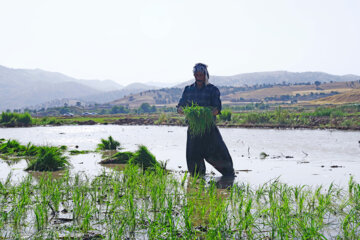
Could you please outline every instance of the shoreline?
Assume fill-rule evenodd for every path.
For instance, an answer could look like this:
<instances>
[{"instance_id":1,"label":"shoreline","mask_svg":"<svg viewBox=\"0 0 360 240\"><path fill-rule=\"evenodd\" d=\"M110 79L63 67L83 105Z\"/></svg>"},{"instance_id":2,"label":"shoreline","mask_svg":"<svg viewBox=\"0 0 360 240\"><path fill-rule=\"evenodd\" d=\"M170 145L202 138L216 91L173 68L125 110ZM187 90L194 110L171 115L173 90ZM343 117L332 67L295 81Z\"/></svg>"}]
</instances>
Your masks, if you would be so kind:
<instances>
[{"instance_id":1,"label":"shoreline","mask_svg":"<svg viewBox=\"0 0 360 240\"><path fill-rule=\"evenodd\" d=\"M106 122L102 123L91 120L83 121L65 122L61 123L47 124L34 124L26 126L0 126L0 128L26 128L44 126L69 126L76 125L80 126L103 125L113 125L136 126L180 126L185 127L188 125L174 122L162 123L157 123L152 119L142 119L144 118L133 119L129 119L120 119L114 122ZM279 129L286 130L284 129L292 130L290 129L319 130L331 130L354 131L360 131L360 126L352 126L348 127L344 126L329 127L318 125L297 125L275 124L237 124L225 122L215 124L218 128L235 128L258 129Z\"/></svg>"}]
</instances>

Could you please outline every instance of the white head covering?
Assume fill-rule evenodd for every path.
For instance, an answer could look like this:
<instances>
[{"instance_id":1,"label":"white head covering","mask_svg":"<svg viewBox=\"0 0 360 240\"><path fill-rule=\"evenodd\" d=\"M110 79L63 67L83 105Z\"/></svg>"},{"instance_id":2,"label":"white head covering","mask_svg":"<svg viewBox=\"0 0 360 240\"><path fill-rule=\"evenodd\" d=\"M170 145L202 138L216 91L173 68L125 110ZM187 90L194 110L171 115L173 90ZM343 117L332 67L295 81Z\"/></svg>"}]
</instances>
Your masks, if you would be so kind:
<instances>
[{"instance_id":1,"label":"white head covering","mask_svg":"<svg viewBox=\"0 0 360 240\"><path fill-rule=\"evenodd\" d=\"M193 72L195 75L195 72L200 72L205 74L205 85L209 84L208 83L209 75L207 68L207 65L202 63L197 63L193 68Z\"/></svg>"}]
</instances>

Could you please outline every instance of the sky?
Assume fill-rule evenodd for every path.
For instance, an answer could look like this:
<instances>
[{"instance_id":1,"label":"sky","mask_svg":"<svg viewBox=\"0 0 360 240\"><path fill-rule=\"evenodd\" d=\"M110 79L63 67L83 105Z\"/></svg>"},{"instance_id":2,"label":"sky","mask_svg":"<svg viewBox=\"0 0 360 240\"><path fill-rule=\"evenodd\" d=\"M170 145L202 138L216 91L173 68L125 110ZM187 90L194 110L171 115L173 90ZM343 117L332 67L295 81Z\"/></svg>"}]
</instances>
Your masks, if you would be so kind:
<instances>
[{"instance_id":1,"label":"sky","mask_svg":"<svg viewBox=\"0 0 360 240\"><path fill-rule=\"evenodd\" d=\"M110 79L124 85L134 82L157 82L176 83L186 81L192 78L192 68L196 62L207 63L210 75L227 76L251 72L284 70L293 72L320 71L338 75L351 74L360 75L360 0L190 0L27 0L0 0L0 65L12 68L39 69L62 73L79 79Z\"/></svg>"}]
</instances>

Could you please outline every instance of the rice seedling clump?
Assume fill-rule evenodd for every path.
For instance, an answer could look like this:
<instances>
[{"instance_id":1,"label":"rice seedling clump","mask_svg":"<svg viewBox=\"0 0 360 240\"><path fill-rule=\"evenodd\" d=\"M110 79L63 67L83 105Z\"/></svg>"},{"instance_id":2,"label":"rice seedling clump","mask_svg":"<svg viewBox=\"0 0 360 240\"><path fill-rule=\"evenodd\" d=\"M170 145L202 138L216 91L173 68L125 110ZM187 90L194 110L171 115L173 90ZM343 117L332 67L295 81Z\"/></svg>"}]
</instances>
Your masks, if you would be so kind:
<instances>
[{"instance_id":1,"label":"rice seedling clump","mask_svg":"<svg viewBox=\"0 0 360 240\"><path fill-rule=\"evenodd\" d=\"M127 152L119 152L113 155L112 156L105 159L100 162L102 164L127 164L129 161L134 155L134 153L129 151L125 151Z\"/></svg>"},{"instance_id":2,"label":"rice seedling clump","mask_svg":"<svg viewBox=\"0 0 360 240\"><path fill-rule=\"evenodd\" d=\"M129 161L129 164L141 166L140 167L145 170L149 168L154 168L159 165L154 155L148 150L146 146L142 145L140 145L139 148L134 154Z\"/></svg>"},{"instance_id":3,"label":"rice seedling clump","mask_svg":"<svg viewBox=\"0 0 360 240\"><path fill-rule=\"evenodd\" d=\"M214 119L213 117L211 108L207 107L198 106L193 104L192 106L188 106L183 109L184 111L185 116L188 122L190 133L193 136L201 136L203 135L211 129L214 124Z\"/></svg>"},{"instance_id":4,"label":"rice seedling clump","mask_svg":"<svg viewBox=\"0 0 360 240\"><path fill-rule=\"evenodd\" d=\"M96 149L101 150L116 150L120 145L120 143L118 141L114 140L112 136L110 136L109 135L108 140L104 139L101 139L101 143L99 145L98 143L98 148Z\"/></svg>"},{"instance_id":5,"label":"rice seedling clump","mask_svg":"<svg viewBox=\"0 0 360 240\"><path fill-rule=\"evenodd\" d=\"M38 152L35 159L30 161L26 170L41 171L55 171L63 169L70 165L66 156L63 156L63 151L61 148L50 146L41 146L43 147L38 147Z\"/></svg>"},{"instance_id":6,"label":"rice seedling clump","mask_svg":"<svg viewBox=\"0 0 360 240\"><path fill-rule=\"evenodd\" d=\"M31 157L36 155L38 151L38 147L34 145L29 142L26 146L22 145L16 140L12 140L10 139L6 141L5 139L2 139L2 141L0 141L0 155L15 156L26 156Z\"/></svg>"}]
</instances>

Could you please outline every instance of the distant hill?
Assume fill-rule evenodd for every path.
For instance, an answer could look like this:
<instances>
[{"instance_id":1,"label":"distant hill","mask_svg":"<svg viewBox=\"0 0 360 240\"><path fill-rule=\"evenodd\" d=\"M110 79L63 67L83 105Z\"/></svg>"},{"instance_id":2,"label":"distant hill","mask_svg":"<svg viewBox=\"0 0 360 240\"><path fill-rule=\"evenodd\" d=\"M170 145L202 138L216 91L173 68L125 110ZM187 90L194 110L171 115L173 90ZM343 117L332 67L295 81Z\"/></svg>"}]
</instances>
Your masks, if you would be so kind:
<instances>
[{"instance_id":1,"label":"distant hill","mask_svg":"<svg viewBox=\"0 0 360 240\"><path fill-rule=\"evenodd\" d=\"M159 89L159 86L167 86L171 84L159 83L152 83L155 85L140 83L133 83L126 86L122 86L111 80L85 80L73 78L60 73L45 71L38 69L33 70L23 69L14 69L0 66L0 111L10 109L40 106L60 106L65 102L73 102L80 101L85 104L88 103L106 103L111 102L112 104L137 105L142 102L146 102L160 105L175 104L178 100L185 85L191 84L194 80L179 84L174 88L163 88ZM333 82L333 84L360 80L360 76L350 75L339 76L318 72L311 72L295 73L283 71L275 72L264 72L241 74L230 76L211 76L210 82L221 88L223 100L231 102L247 100L256 101L265 97L276 98L281 95L287 94L291 95L297 91L305 91L308 87L310 92L314 90L314 85L309 87L309 84L316 82L321 82L323 87L327 83ZM302 88L302 90L277 87L269 89L270 84L293 84L308 83L307 87ZM342 93L341 87L336 87L338 93ZM324 90L321 94L329 95L330 93ZM314 100L310 98L306 100Z\"/></svg>"},{"instance_id":2,"label":"distant hill","mask_svg":"<svg viewBox=\"0 0 360 240\"><path fill-rule=\"evenodd\" d=\"M355 89L347 91L343 93L332 96L327 97L318 99L312 101L308 103L313 104L337 104L356 103L360 103L360 88L356 89Z\"/></svg>"},{"instance_id":3,"label":"distant hill","mask_svg":"<svg viewBox=\"0 0 360 240\"><path fill-rule=\"evenodd\" d=\"M123 89L121 88L125 87L111 80L76 80L77 82L95 89L98 90L105 92L109 91L113 91Z\"/></svg>"},{"instance_id":4,"label":"distant hill","mask_svg":"<svg viewBox=\"0 0 360 240\"><path fill-rule=\"evenodd\" d=\"M151 89L158 89L159 87L146 84L137 82L135 83L133 83L128 85L123 88L125 90L143 90L143 91Z\"/></svg>"},{"instance_id":5,"label":"distant hill","mask_svg":"<svg viewBox=\"0 0 360 240\"><path fill-rule=\"evenodd\" d=\"M38 69L33 70L25 69L14 69L0 66L0 111L3 111L7 109L21 108L38 105L43 105L47 106L51 102L53 106L56 103L61 103L63 99L80 99L87 96L95 96L104 92L122 89L124 87L111 80L85 80L73 78L60 73L45 71ZM117 98L125 96L123 95L118 95ZM112 99L107 99L111 101Z\"/></svg>"},{"instance_id":6,"label":"distant hill","mask_svg":"<svg viewBox=\"0 0 360 240\"><path fill-rule=\"evenodd\" d=\"M132 94L136 94L144 91L144 89L120 89L122 90L111 91L99 93L91 95L88 95L83 97L79 97L80 100L91 103L102 103L100 104L107 103L113 101L117 99L120 99L124 97Z\"/></svg>"},{"instance_id":7,"label":"distant hill","mask_svg":"<svg viewBox=\"0 0 360 240\"><path fill-rule=\"evenodd\" d=\"M299 95L307 95L312 93L314 94L318 93L327 94L334 92L336 92L336 94L346 92L356 88L360 88L360 82L356 81L351 82L340 82L324 83L317 86L315 84L303 85L305 84L297 85L276 85L272 87L268 87L248 90L249 91L238 91L227 95L223 97L223 101L227 101L231 102L237 99L262 99L274 97L279 97L283 95L288 95L292 96Z\"/></svg>"},{"instance_id":8,"label":"distant hill","mask_svg":"<svg viewBox=\"0 0 360 240\"><path fill-rule=\"evenodd\" d=\"M232 86L237 87L258 85L267 84L275 84L288 83L292 84L305 83L313 83L317 81L322 83L329 82L340 82L353 81L360 80L360 76L352 75L342 75L344 76L333 75L321 72L298 72L276 71L271 72L262 72L248 73L240 74L232 76L210 76L209 82L217 86ZM190 80L174 86L182 88L192 83L195 80Z\"/></svg>"},{"instance_id":9,"label":"distant hill","mask_svg":"<svg viewBox=\"0 0 360 240\"><path fill-rule=\"evenodd\" d=\"M230 104L234 105L239 104L245 104L251 102L307 102L329 96L336 97L343 93L353 92L352 99L356 101L360 96L353 96L360 93L352 90L360 89L360 81L353 81L349 82L337 82L318 84L298 84L294 85L288 84L265 85L259 86L259 85L243 87L237 87L219 86L221 97L223 104ZM110 102L111 105L121 105L128 106L132 108L137 108L143 103L148 103L152 105L158 105L175 106L178 102L181 96L183 89L181 88L162 88L164 89L153 90L149 90L127 96L123 98Z\"/></svg>"}]
</instances>

